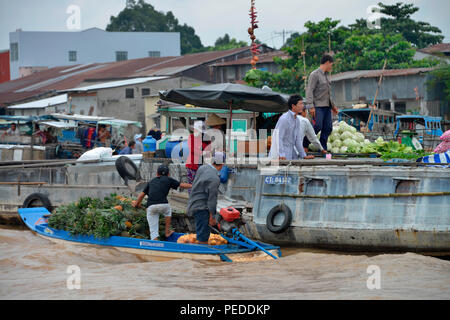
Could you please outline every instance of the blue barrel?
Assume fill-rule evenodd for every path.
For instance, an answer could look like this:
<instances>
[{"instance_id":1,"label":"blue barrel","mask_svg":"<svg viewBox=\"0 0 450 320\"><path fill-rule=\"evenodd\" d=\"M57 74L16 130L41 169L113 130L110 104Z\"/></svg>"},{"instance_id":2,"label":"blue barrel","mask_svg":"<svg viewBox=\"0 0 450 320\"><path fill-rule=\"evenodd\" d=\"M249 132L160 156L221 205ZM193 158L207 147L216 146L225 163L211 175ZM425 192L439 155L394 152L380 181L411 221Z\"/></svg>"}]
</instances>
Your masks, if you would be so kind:
<instances>
[{"instance_id":1,"label":"blue barrel","mask_svg":"<svg viewBox=\"0 0 450 320\"><path fill-rule=\"evenodd\" d=\"M143 145L143 151L146 152L155 152L156 150L156 146L157 142L156 141L152 136L148 136L142 141Z\"/></svg>"},{"instance_id":2,"label":"blue barrel","mask_svg":"<svg viewBox=\"0 0 450 320\"><path fill-rule=\"evenodd\" d=\"M168 141L165 149L166 157L179 160L183 162L186 162L189 154L188 142L187 140L183 141L181 140L179 141Z\"/></svg>"}]
</instances>

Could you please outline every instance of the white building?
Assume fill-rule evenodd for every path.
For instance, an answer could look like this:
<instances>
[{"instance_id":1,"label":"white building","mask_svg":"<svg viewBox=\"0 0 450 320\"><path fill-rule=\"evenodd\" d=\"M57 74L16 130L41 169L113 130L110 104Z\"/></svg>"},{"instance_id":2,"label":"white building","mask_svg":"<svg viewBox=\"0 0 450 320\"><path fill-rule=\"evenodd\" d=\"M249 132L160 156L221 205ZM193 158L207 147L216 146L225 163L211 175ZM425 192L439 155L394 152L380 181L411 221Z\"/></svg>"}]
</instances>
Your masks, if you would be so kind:
<instances>
[{"instance_id":1,"label":"white building","mask_svg":"<svg viewBox=\"0 0 450 320\"><path fill-rule=\"evenodd\" d=\"M11 80L16 79L46 68L61 66L120 61L149 57L180 56L181 51L180 38L180 33L176 32L109 32L96 28L93 28L78 32L39 32L18 30L10 33L10 68Z\"/></svg>"},{"instance_id":2,"label":"white building","mask_svg":"<svg viewBox=\"0 0 450 320\"><path fill-rule=\"evenodd\" d=\"M59 112L63 112L67 110L68 94L61 94L63 95L54 96L49 98L41 99L25 103L14 105L7 107L9 115L20 116L39 116Z\"/></svg>"}]
</instances>

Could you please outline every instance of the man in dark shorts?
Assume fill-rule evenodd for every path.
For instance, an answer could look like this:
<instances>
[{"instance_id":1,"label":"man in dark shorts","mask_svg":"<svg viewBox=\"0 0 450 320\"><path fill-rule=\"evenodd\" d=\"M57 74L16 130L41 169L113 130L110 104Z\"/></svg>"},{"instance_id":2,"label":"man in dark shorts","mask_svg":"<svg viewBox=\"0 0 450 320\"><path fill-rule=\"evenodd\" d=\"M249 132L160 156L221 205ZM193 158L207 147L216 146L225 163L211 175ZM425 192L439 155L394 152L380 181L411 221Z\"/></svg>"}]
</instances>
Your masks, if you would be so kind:
<instances>
[{"instance_id":1,"label":"man in dark shorts","mask_svg":"<svg viewBox=\"0 0 450 320\"><path fill-rule=\"evenodd\" d=\"M225 157L223 152L216 152L212 157L212 164L205 164L199 167L194 180L188 202L187 213L190 216L194 216L196 228L197 239L198 243L207 244L209 239L210 233L209 225L216 225L216 221L215 219L218 194L218 190L220 183L219 173L223 166L224 165Z\"/></svg>"},{"instance_id":2,"label":"man in dark shorts","mask_svg":"<svg viewBox=\"0 0 450 320\"><path fill-rule=\"evenodd\" d=\"M171 208L166 197L171 189L183 188L188 189L192 187L192 184L182 183L169 177L169 168L163 164L157 168L157 177L151 180L140 194L137 200L131 204L135 207L139 207L146 194L148 196L147 205L147 218L150 230L151 240L158 240L159 236L159 218L160 214L164 214L166 223L165 230L165 235L167 239L173 232L170 228L171 224Z\"/></svg>"},{"instance_id":3,"label":"man in dark shorts","mask_svg":"<svg viewBox=\"0 0 450 320\"><path fill-rule=\"evenodd\" d=\"M314 126L315 133L321 132L320 138L320 142L324 150L327 150L327 144L328 138L332 131L332 112L336 114L338 113L338 109L331 100L331 81L330 72L332 71L333 61L332 55L324 54L321 59L320 66L310 74L306 91L306 96L305 105L316 122Z\"/></svg>"}]
</instances>

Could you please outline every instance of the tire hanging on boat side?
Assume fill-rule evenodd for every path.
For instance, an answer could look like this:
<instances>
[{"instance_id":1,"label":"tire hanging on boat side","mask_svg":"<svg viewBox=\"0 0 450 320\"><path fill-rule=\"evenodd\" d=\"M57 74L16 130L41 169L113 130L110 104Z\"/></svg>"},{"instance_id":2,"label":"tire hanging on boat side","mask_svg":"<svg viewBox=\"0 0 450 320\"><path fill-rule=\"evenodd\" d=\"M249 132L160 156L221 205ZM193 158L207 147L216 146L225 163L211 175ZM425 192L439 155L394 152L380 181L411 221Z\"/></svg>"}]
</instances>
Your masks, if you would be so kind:
<instances>
[{"instance_id":1,"label":"tire hanging on boat side","mask_svg":"<svg viewBox=\"0 0 450 320\"><path fill-rule=\"evenodd\" d=\"M41 206L45 207L50 213L52 210L52 205L47 195L40 193L33 193L28 196L25 199L22 207L25 208L29 208ZM42 205L37 204L39 201Z\"/></svg>"},{"instance_id":2,"label":"tire hanging on boat side","mask_svg":"<svg viewBox=\"0 0 450 320\"><path fill-rule=\"evenodd\" d=\"M285 231L290 227L292 220L292 213L289 207L283 204L279 204L271 209L266 219L266 225L269 230L270 231L274 233L281 233ZM280 226L276 226L274 223L275 217L280 214L284 214L284 219Z\"/></svg>"},{"instance_id":3,"label":"tire hanging on boat side","mask_svg":"<svg viewBox=\"0 0 450 320\"><path fill-rule=\"evenodd\" d=\"M125 180L126 177L129 180L138 180L139 176L139 171L137 167L133 161L127 157L125 156L121 156L116 160L115 165L118 172L121 177Z\"/></svg>"}]
</instances>

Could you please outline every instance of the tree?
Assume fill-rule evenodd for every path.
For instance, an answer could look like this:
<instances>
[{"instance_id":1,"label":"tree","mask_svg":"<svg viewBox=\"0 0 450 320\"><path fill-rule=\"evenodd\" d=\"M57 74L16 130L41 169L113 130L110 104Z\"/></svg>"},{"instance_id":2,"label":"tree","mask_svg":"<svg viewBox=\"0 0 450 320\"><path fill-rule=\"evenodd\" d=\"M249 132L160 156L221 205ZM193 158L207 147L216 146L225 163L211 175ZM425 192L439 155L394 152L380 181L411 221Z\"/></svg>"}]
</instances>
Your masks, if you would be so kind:
<instances>
[{"instance_id":1,"label":"tree","mask_svg":"<svg viewBox=\"0 0 450 320\"><path fill-rule=\"evenodd\" d=\"M340 21L327 18L316 23L308 20L305 24L307 31L295 38L290 37L282 50L288 54L290 58L283 60L275 56L274 61L281 67L281 73L275 74L259 70L250 71L244 79L247 82L251 85L259 87L266 84L274 90L290 94L295 93L305 94L305 78L312 71L318 67L321 58L323 54L329 51L330 47L334 50L340 49L346 37L350 35L349 29L342 26L338 27ZM305 52L305 59L303 59L302 52Z\"/></svg>"},{"instance_id":2,"label":"tree","mask_svg":"<svg viewBox=\"0 0 450 320\"><path fill-rule=\"evenodd\" d=\"M226 33L223 37L219 37L215 42L214 46L210 46L204 47L200 49L195 50L194 52L216 51L228 50L248 46L248 43L244 41L238 41L234 38L229 39L231 37L227 34Z\"/></svg>"},{"instance_id":3,"label":"tree","mask_svg":"<svg viewBox=\"0 0 450 320\"><path fill-rule=\"evenodd\" d=\"M398 69L414 67L429 67L437 65L437 61L426 59L418 61L412 60L415 52L410 43L403 38L400 34L392 35L373 34L371 35L353 35L345 40L341 49L335 56L335 64L333 68L335 72L342 72L350 70L362 70L383 69L385 57L387 60L386 69Z\"/></svg>"},{"instance_id":4,"label":"tree","mask_svg":"<svg viewBox=\"0 0 450 320\"><path fill-rule=\"evenodd\" d=\"M366 19L357 19L355 23L349 26L352 31L362 34L374 34L378 33L394 35L397 34L401 34L405 40L411 43L414 47L423 48L434 44L441 43L444 38L440 29L431 25L426 22L412 20L410 17L420 9L412 4L404 4L400 2L393 5L386 5L381 2L377 4L380 8L380 13L381 13L387 16L380 19L381 29L368 29Z\"/></svg>"},{"instance_id":5,"label":"tree","mask_svg":"<svg viewBox=\"0 0 450 320\"><path fill-rule=\"evenodd\" d=\"M282 49L288 54L290 58L283 60L275 56L274 60L280 67L281 73L274 73L258 70L250 70L243 79L249 84L256 87L267 85L276 91L290 94L295 93L305 94L305 78L315 69L319 66L321 56L329 50L328 46L331 42L331 48L336 51L334 58L335 62L333 68L334 73L352 70L367 70L382 69L386 57L387 59L386 69L397 69L415 67L432 67L439 63L435 60L425 59L417 61L413 60L415 52L410 43L403 38L400 34L396 35L370 34L365 35L358 33L354 34L347 28L337 26L336 21L326 20L316 23L307 23L308 29L305 33L293 40L290 45ZM303 50L305 54L305 60L302 55Z\"/></svg>"},{"instance_id":6,"label":"tree","mask_svg":"<svg viewBox=\"0 0 450 320\"><path fill-rule=\"evenodd\" d=\"M195 34L195 30L186 24L182 25L181 26L171 11L166 13L156 11L154 7L143 0L127 0L126 6L116 17L112 16L110 18L110 22L106 28L106 31L120 31L143 32L180 32L181 49L181 53L184 54L203 48L200 38Z\"/></svg>"}]
</instances>

